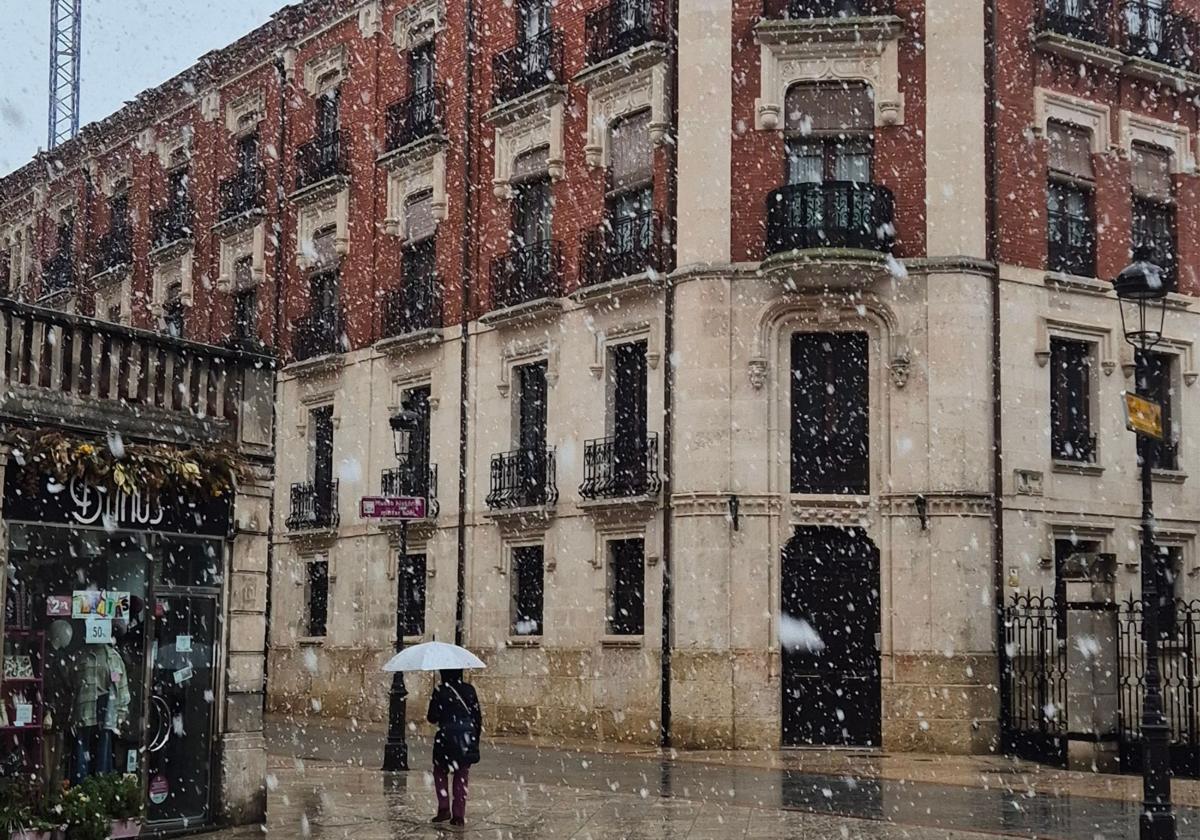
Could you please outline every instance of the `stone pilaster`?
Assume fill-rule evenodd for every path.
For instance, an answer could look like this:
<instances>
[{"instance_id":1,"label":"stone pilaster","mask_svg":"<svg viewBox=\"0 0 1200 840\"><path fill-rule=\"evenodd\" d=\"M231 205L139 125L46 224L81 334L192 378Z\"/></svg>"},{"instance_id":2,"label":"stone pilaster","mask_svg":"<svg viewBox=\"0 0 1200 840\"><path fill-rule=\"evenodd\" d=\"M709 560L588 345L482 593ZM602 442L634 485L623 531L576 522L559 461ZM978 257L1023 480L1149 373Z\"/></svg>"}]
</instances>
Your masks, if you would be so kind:
<instances>
[{"instance_id":1,"label":"stone pilaster","mask_svg":"<svg viewBox=\"0 0 1200 840\"><path fill-rule=\"evenodd\" d=\"M239 824L261 820L266 814L266 747L263 731L263 717L270 506L273 481L268 471L264 471L239 487L234 503L235 534L232 545L232 558L227 609L229 626L225 705L222 731L220 735L220 802L224 818Z\"/></svg>"}]
</instances>

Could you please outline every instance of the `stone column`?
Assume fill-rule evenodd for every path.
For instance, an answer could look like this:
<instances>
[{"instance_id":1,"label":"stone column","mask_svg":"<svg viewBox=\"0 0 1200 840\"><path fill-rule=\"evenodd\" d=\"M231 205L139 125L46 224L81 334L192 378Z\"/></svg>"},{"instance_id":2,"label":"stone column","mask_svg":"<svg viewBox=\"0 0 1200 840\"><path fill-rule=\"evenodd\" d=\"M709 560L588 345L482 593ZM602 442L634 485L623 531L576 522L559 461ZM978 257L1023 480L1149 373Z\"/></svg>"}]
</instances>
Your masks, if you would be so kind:
<instances>
[{"instance_id":1,"label":"stone column","mask_svg":"<svg viewBox=\"0 0 1200 840\"><path fill-rule=\"evenodd\" d=\"M220 769L219 798L222 817L236 824L256 822L264 819L266 807L266 745L263 730L263 705L265 685L265 654L270 510L273 478L268 468L258 468L253 479L239 486L234 502L234 531L230 580L226 609L229 632L223 726L219 738Z\"/></svg>"}]
</instances>

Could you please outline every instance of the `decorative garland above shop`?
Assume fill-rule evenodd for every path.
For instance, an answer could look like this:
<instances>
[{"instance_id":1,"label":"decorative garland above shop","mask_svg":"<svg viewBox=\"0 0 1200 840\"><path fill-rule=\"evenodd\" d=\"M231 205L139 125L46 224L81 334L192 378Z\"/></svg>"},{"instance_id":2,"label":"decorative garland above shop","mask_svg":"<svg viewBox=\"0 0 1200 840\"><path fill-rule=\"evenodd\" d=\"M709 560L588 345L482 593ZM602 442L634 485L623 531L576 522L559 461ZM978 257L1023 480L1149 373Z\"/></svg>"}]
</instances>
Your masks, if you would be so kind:
<instances>
[{"instance_id":1,"label":"decorative garland above shop","mask_svg":"<svg viewBox=\"0 0 1200 840\"><path fill-rule=\"evenodd\" d=\"M11 440L12 464L21 471L21 483L35 493L39 492L41 478L47 476L63 486L76 479L97 488L115 492L148 494L154 496L170 493L197 500L219 497L234 490L245 467L232 449L222 444L188 448L177 448L159 444L126 444L115 434L105 442L81 440L53 430L39 433L16 433Z\"/></svg>"}]
</instances>

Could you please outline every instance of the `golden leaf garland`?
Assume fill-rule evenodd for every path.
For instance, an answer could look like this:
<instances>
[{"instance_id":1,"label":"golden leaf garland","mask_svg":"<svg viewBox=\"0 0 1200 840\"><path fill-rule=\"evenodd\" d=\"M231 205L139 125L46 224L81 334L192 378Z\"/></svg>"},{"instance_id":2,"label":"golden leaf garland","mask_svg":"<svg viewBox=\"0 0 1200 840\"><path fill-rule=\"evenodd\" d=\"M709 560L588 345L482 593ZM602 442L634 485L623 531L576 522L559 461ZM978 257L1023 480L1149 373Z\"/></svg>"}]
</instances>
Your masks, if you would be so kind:
<instances>
[{"instance_id":1,"label":"golden leaf garland","mask_svg":"<svg viewBox=\"0 0 1200 840\"><path fill-rule=\"evenodd\" d=\"M112 444L76 439L54 430L39 433L18 433L11 439L12 460L22 472L22 482L31 493L41 493L40 478L47 475L61 485L76 479L101 489L156 496L165 493L174 493L195 500L218 497L235 489L245 467L232 448L222 443L201 447L178 448L160 444Z\"/></svg>"}]
</instances>

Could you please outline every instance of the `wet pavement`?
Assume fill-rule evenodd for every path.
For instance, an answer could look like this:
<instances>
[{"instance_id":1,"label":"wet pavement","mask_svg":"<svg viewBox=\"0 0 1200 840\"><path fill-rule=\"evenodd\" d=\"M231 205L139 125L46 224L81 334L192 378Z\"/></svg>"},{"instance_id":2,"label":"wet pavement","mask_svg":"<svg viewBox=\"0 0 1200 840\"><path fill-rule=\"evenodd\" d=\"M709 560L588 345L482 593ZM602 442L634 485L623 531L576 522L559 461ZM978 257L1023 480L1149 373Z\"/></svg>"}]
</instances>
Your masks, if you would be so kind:
<instances>
[{"instance_id":1,"label":"wet pavement","mask_svg":"<svg viewBox=\"0 0 1200 840\"><path fill-rule=\"evenodd\" d=\"M1138 803L1130 800L1038 792L1016 775L975 785L947 784L879 777L873 772L816 773L794 769L735 766L660 756L650 750L603 754L591 751L504 743L486 745L483 763L473 768L466 834L492 838L576 838L580 840L616 840L620 838L794 838L976 840L995 835L1066 840L1112 840L1137 837ZM376 769L382 754L382 735L308 723L291 725L274 722L268 733L272 752L268 825L220 832L211 837L234 840L262 837L307 837L313 840L437 837L450 832L427 823L435 808L427 742L413 738L410 773L385 775ZM1200 836L1200 809L1178 808L1179 837Z\"/></svg>"}]
</instances>

